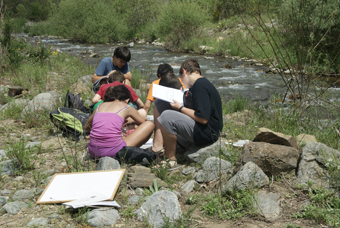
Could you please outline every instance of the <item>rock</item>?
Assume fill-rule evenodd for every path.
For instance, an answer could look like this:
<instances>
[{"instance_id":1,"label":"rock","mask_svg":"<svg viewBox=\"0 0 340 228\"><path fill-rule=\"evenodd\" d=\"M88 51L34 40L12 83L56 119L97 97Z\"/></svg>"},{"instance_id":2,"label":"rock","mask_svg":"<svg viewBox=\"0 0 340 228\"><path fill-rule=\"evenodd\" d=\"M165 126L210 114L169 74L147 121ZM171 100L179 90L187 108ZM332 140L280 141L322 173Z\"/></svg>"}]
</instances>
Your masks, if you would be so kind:
<instances>
[{"instance_id":1,"label":"rock","mask_svg":"<svg viewBox=\"0 0 340 228\"><path fill-rule=\"evenodd\" d=\"M24 90L28 90L20 86L12 86L8 87L8 96L10 97L14 97L20 95L21 95Z\"/></svg>"},{"instance_id":2,"label":"rock","mask_svg":"<svg viewBox=\"0 0 340 228\"><path fill-rule=\"evenodd\" d=\"M232 65L230 64L226 64L224 65L220 68L231 69L232 69Z\"/></svg>"},{"instance_id":3,"label":"rock","mask_svg":"<svg viewBox=\"0 0 340 228\"><path fill-rule=\"evenodd\" d=\"M92 88L90 88L89 84L86 84L81 81L77 81L77 82L73 84L70 88L70 89L75 95L78 94L90 93L92 90Z\"/></svg>"},{"instance_id":4,"label":"rock","mask_svg":"<svg viewBox=\"0 0 340 228\"><path fill-rule=\"evenodd\" d=\"M280 203L280 195L278 194L272 193L268 193L264 191L259 191L255 196L254 203L254 207L257 211L259 213L263 215L267 220L272 221L273 221L280 217L282 209L281 210Z\"/></svg>"},{"instance_id":5,"label":"rock","mask_svg":"<svg viewBox=\"0 0 340 228\"><path fill-rule=\"evenodd\" d=\"M208 158L214 156L218 156L221 149L222 154L228 156L229 154L227 150L227 147L219 140L213 144L202 148L203 147L198 147L194 145L189 148L185 153L184 156L191 161L194 162L201 164Z\"/></svg>"},{"instance_id":6,"label":"rock","mask_svg":"<svg viewBox=\"0 0 340 228\"><path fill-rule=\"evenodd\" d=\"M9 190L1 190L0 192L0 196L9 196L13 193Z\"/></svg>"},{"instance_id":7,"label":"rock","mask_svg":"<svg viewBox=\"0 0 340 228\"><path fill-rule=\"evenodd\" d=\"M101 157L96 167L96 170L107 170L120 169L120 165L118 161L110 157Z\"/></svg>"},{"instance_id":8,"label":"rock","mask_svg":"<svg viewBox=\"0 0 340 228\"><path fill-rule=\"evenodd\" d=\"M233 143L233 146L236 147L242 147L246 144L250 142L249 140L240 140L235 143Z\"/></svg>"},{"instance_id":9,"label":"rock","mask_svg":"<svg viewBox=\"0 0 340 228\"><path fill-rule=\"evenodd\" d=\"M12 197L12 199L17 200L28 199L34 197L37 193L36 194L36 189L31 189L29 190L20 190L16 191Z\"/></svg>"},{"instance_id":10,"label":"rock","mask_svg":"<svg viewBox=\"0 0 340 228\"><path fill-rule=\"evenodd\" d=\"M4 150L0 150L0 160L6 157L6 151Z\"/></svg>"},{"instance_id":11,"label":"rock","mask_svg":"<svg viewBox=\"0 0 340 228\"><path fill-rule=\"evenodd\" d=\"M297 174L297 183L304 185L306 185L308 181L314 182L313 187L320 186L324 188L330 188L332 184L328 181L330 181L329 173L327 168L330 164L335 162L334 159L338 161L340 160L340 151L332 149L333 148L328 147L324 144L315 142L308 142L303 148Z\"/></svg>"},{"instance_id":12,"label":"rock","mask_svg":"<svg viewBox=\"0 0 340 228\"><path fill-rule=\"evenodd\" d=\"M136 188L135 191L136 194L140 196L143 196L143 189L139 188Z\"/></svg>"},{"instance_id":13,"label":"rock","mask_svg":"<svg viewBox=\"0 0 340 228\"><path fill-rule=\"evenodd\" d=\"M181 187L181 191L182 190L187 193L189 193L194 189L196 182L195 180L191 180L187 182Z\"/></svg>"},{"instance_id":14,"label":"rock","mask_svg":"<svg viewBox=\"0 0 340 228\"><path fill-rule=\"evenodd\" d=\"M166 183L156 177L154 173L151 173L151 171L149 168L142 166L139 165L135 165L128 170L128 182L131 187L135 188L140 187L144 188L146 187L153 186L153 183L154 179L157 179L158 183L158 187L161 187L166 186Z\"/></svg>"},{"instance_id":15,"label":"rock","mask_svg":"<svg viewBox=\"0 0 340 228\"><path fill-rule=\"evenodd\" d=\"M42 217L38 218L37 218L29 222L28 222L26 226L28 227L33 226L44 226L48 225L50 221L48 221L50 220Z\"/></svg>"},{"instance_id":16,"label":"rock","mask_svg":"<svg viewBox=\"0 0 340 228\"><path fill-rule=\"evenodd\" d=\"M181 193L174 190L175 191L171 191L178 197L176 198L180 199L182 195L181 194Z\"/></svg>"},{"instance_id":17,"label":"rock","mask_svg":"<svg viewBox=\"0 0 340 228\"><path fill-rule=\"evenodd\" d=\"M211 158L206 159L203 164L202 167L203 169L198 172L195 176L195 180L200 183L213 181L219 178L220 172L223 176L223 174L228 174L226 173L231 172L231 168L232 166L230 162L225 160L214 157L209 157Z\"/></svg>"},{"instance_id":18,"label":"rock","mask_svg":"<svg viewBox=\"0 0 340 228\"><path fill-rule=\"evenodd\" d=\"M1 207L6 204L9 198L4 196L0 196L0 207Z\"/></svg>"},{"instance_id":19,"label":"rock","mask_svg":"<svg viewBox=\"0 0 340 228\"><path fill-rule=\"evenodd\" d=\"M87 215L87 221L90 226L100 227L101 226L113 226L120 217L117 210L116 209L106 208L99 208L101 209L97 209L90 211Z\"/></svg>"},{"instance_id":20,"label":"rock","mask_svg":"<svg viewBox=\"0 0 340 228\"><path fill-rule=\"evenodd\" d=\"M198 47L200 48L200 49L204 51L212 50L215 48L211 47L202 45Z\"/></svg>"},{"instance_id":21,"label":"rock","mask_svg":"<svg viewBox=\"0 0 340 228\"><path fill-rule=\"evenodd\" d=\"M301 134L297 136L296 139L298 146L301 146L307 144L309 142L317 142L316 138L314 137L316 136L305 134Z\"/></svg>"},{"instance_id":22,"label":"rock","mask_svg":"<svg viewBox=\"0 0 340 228\"><path fill-rule=\"evenodd\" d=\"M168 218L170 222L171 222L180 218L182 214L180 205L178 200L175 194L169 191L163 190L158 192L157 192L150 196L136 212L137 216L140 221L146 220L152 227L156 228L161 227L164 223L164 218Z\"/></svg>"},{"instance_id":23,"label":"rock","mask_svg":"<svg viewBox=\"0 0 340 228\"><path fill-rule=\"evenodd\" d=\"M128 199L128 203L133 205L138 204L139 200L143 197L136 195L133 196Z\"/></svg>"},{"instance_id":24,"label":"rock","mask_svg":"<svg viewBox=\"0 0 340 228\"><path fill-rule=\"evenodd\" d=\"M235 189L240 191L244 189L260 188L269 184L269 179L264 173L257 165L252 162L249 162L243 166L227 183L223 188L223 193L228 193Z\"/></svg>"},{"instance_id":25,"label":"rock","mask_svg":"<svg viewBox=\"0 0 340 228\"><path fill-rule=\"evenodd\" d=\"M46 110L50 111L54 109L54 107L57 103L61 102L61 97L54 91L49 91L51 92L47 92L39 94L36 96L30 101L27 104L23 110L21 114L21 118L23 118L28 114L33 113L35 114L40 111Z\"/></svg>"},{"instance_id":26,"label":"rock","mask_svg":"<svg viewBox=\"0 0 340 228\"><path fill-rule=\"evenodd\" d=\"M134 46L134 42L132 42L128 44L127 43L126 47L131 48L135 47Z\"/></svg>"},{"instance_id":27,"label":"rock","mask_svg":"<svg viewBox=\"0 0 340 228\"><path fill-rule=\"evenodd\" d=\"M99 54L97 53L93 53L88 57L91 58L95 58L99 57Z\"/></svg>"},{"instance_id":28,"label":"rock","mask_svg":"<svg viewBox=\"0 0 340 228\"><path fill-rule=\"evenodd\" d=\"M15 100L8 103L0 107L0 111L4 111L11 107L16 106L14 107L19 106L25 106L29 101L29 99L15 99Z\"/></svg>"},{"instance_id":29,"label":"rock","mask_svg":"<svg viewBox=\"0 0 340 228\"><path fill-rule=\"evenodd\" d=\"M50 150L55 150L63 148L60 146L63 145L62 142L62 140L60 140L60 143L58 137L54 137L41 143L41 146L43 150L52 149Z\"/></svg>"},{"instance_id":30,"label":"rock","mask_svg":"<svg viewBox=\"0 0 340 228\"><path fill-rule=\"evenodd\" d=\"M204 59L211 60L213 60L215 58L211 56L204 56Z\"/></svg>"},{"instance_id":31,"label":"rock","mask_svg":"<svg viewBox=\"0 0 340 228\"><path fill-rule=\"evenodd\" d=\"M196 169L195 167L188 167L182 170L182 174L187 175L189 175L195 173Z\"/></svg>"},{"instance_id":32,"label":"rock","mask_svg":"<svg viewBox=\"0 0 340 228\"><path fill-rule=\"evenodd\" d=\"M40 145L42 143L40 142L31 142L25 145L25 147L26 149L35 147Z\"/></svg>"},{"instance_id":33,"label":"rock","mask_svg":"<svg viewBox=\"0 0 340 228\"><path fill-rule=\"evenodd\" d=\"M22 208L26 208L28 207L26 203L17 201L13 202L8 203L1 208L4 209L7 213L12 214L17 214Z\"/></svg>"},{"instance_id":34,"label":"rock","mask_svg":"<svg viewBox=\"0 0 340 228\"><path fill-rule=\"evenodd\" d=\"M262 142L250 142L245 144L243 148L242 152L237 162L236 171L243 165L250 161L254 162L257 165L269 176L274 175L280 175L281 172L288 172L293 170L297 168L298 159L300 154L298 150L292 147L273 144L266 143Z\"/></svg>"},{"instance_id":35,"label":"rock","mask_svg":"<svg viewBox=\"0 0 340 228\"><path fill-rule=\"evenodd\" d=\"M16 167L18 166L16 162L12 160L5 160L7 161L0 162L0 165L1 175L6 175L6 174L10 176L13 175L14 172Z\"/></svg>"},{"instance_id":36,"label":"rock","mask_svg":"<svg viewBox=\"0 0 340 228\"><path fill-rule=\"evenodd\" d=\"M92 85L92 76L94 75L85 75L87 76L83 76L79 78L78 78L77 82L81 82L86 85Z\"/></svg>"},{"instance_id":37,"label":"rock","mask_svg":"<svg viewBox=\"0 0 340 228\"><path fill-rule=\"evenodd\" d=\"M297 148L297 143L294 137L293 137L289 135L284 135L284 134L272 131L270 129L264 128L260 128L255 137L253 140L255 142L264 142L268 143L281 145L288 146L292 147Z\"/></svg>"}]
</instances>

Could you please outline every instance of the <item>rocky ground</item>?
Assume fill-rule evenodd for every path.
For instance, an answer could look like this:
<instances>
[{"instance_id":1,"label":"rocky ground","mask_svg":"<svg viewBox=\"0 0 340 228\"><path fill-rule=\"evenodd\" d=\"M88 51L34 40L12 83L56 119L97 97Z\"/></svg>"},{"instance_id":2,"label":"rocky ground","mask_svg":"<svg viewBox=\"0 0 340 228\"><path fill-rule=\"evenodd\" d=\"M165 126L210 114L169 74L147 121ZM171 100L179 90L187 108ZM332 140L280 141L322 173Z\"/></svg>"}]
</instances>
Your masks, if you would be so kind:
<instances>
[{"instance_id":1,"label":"rocky ground","mask_svg":"<svg viewBox=\"0 0 340 228\"><path fill-rule=\"evenodd\" d=\"M203 148L192 147L178 156L180 166L173 170L163 169L154 169L138 165L119 164L113 158L103 158L97 162L86 158L86 148L89 140L83 137L77 142L63 137L52 125L36 128L28 128L26 122L9 118L0 121L0 156L1 160L0 199L0 227L42 226L47 227L84 227L93 226L116 227L260 227L328 227L323 220L317 223L313 220L298 218L297 213L302 211L305 205L311 204L311 200L307 193L313 186L308 182L313 180L313 185L331 188L325 164L335 156L340 160L340 152L317 142L313 136L301 135L296 138L261 127L253 140L236 144L223 138L211 146ZM61 204L35 204L54 174L59 173L115 169L126 168L126 174L121 183L115 198L122 208L85 208L77 210L67 209ZM56 92L47 92L38 95L31 100L15 100L23 106L21 115L46 109L50 110L61 98ZM222 211L214 204L209 205L209 195L211 203L221 195L226 196L242 192L245 188L253 200L246 203L245 215L226 220L227 215L234 215L240 206L237 198L223 198ZM25 170L18 168L16 160L8 158L11 151L30 151ZM149 186L154 186L154 179L158 180L158 190L151 191ZM230 202L233 206L234 210L222 212ZM10 105L0 106L0 112L4 112ZM237 118L229 121L243 121Z\"/></svg>"}]
</instances>

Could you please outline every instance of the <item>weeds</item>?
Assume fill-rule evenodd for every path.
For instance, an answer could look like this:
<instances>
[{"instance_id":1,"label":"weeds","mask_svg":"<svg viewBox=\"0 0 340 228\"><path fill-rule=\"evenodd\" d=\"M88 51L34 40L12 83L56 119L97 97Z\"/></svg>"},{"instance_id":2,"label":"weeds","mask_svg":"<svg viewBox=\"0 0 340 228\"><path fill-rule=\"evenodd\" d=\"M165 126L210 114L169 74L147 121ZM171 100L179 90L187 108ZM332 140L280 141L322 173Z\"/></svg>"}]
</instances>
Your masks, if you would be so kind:
<instances>
[{"instance_id":1,"label":"weeds","mask_svg":"<svg viewBox=\"0 0 340 228\"><path fill-rule=\"evenodd\" d=\"M150 192L153 194L157 192L158 192L158 183L157 179L154 179L153 184L153 186L149 186Z\"/></svg>"},{"instance_id":2,"label":"weeds","mask_svg":"<svg viewBox=\"0 0 340 228\"><path fill-rule=\"evenodd\" d=\"M47 177L48 176L39 170L38 171L34 170L33 172L32 170L32 177L34 181L34 185L35 187L39 187L42 183L42 181L46 179Z\"/></svg>"}]
</instances>

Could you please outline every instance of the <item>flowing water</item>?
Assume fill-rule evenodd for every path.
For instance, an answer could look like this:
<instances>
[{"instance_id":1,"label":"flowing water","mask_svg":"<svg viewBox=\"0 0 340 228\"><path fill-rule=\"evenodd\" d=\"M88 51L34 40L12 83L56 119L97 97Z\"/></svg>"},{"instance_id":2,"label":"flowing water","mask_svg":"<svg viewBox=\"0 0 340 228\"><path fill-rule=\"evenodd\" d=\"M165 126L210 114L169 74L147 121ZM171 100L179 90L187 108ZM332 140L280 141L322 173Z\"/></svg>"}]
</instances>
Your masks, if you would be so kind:
<instances>
[{"instance_id":1,"label":"flowing water","mask_svg":"<svg viewBox=\"0 0 340 228\"><path fill-rule=\"evenodd\" d=\"M250 62L245 62L219 57L207 57L203 55L197 55L193 54L169 52L159 46L144 44L136 44L130 49L132 57L129 63L130 67L138 69L148 75L153 75L148 79L150 83L157 78L156 73L158 65L162 63L169 63L174 69L177 75L179 71L180 65L185 59L192 58L197 59L201 67L202 75L212 82L226 101L239 96L249 99L255 102L267 103L270 98L273 94L281 94L286 91L280 76L277 74L265 74L266 67L251 65ZM78 57L86 64L88 64L96 68L103 57L112 56L113 51L118 46L103 44L94 44L96 45L73 43L65 39L57 39L53 37L43 38L34 37L28 38L31 44L37 43L40 39L46 46L50 47L54 50L58 49L62 52ZM89 58L90 53L98 53L100 57L94 58ZM339 94L337 88L333 88L335 95ZM231 69L224 68L227 65L231 66Z\"/></svg>"}]
</instances>

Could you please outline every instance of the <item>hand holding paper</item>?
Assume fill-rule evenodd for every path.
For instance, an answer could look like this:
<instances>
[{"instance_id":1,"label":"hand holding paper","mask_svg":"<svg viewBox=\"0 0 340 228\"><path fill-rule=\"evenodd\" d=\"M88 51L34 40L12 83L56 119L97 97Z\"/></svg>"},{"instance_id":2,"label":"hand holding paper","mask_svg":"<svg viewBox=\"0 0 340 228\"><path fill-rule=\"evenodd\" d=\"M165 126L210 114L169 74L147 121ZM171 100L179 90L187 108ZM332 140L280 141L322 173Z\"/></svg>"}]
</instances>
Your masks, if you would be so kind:
<instances>
[{"instance_id":1,"label":"hand holding paper","mask_svg":"<svg viewBox=\"0 0 340 228\"><path fill-rule=\"evenodd\" d=\"M177 89L167 87L155 84L153 84L152 96L158 99L160 99L167 102L172 103L174 104L173 100L178 101L182 106L183 102L183 95L184 91Z\"/></svg>"}]
</instances>

